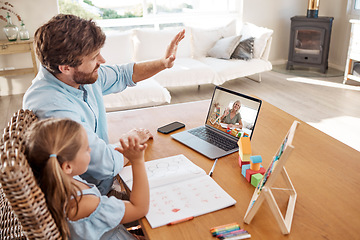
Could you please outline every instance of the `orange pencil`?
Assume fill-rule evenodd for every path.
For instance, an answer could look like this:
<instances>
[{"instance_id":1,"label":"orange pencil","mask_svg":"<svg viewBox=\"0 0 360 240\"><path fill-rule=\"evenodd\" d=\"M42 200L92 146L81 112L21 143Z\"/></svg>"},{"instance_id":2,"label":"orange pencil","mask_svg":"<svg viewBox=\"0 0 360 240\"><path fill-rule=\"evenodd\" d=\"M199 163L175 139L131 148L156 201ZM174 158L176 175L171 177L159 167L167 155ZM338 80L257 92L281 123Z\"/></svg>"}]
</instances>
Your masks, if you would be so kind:
<instances>
[{"instance_id":1,"label":"orange pencil","mask_svg":"<svg viewBox=\"0 0 360 240\"><path fill-rule=\"evenodd\" d=\"M192 216L187 218L186 218L171 222L166 225L170 225L168 226L172 225L183 222L188 221L194 219L194 217Z\"/></svg>"}]
</instances>

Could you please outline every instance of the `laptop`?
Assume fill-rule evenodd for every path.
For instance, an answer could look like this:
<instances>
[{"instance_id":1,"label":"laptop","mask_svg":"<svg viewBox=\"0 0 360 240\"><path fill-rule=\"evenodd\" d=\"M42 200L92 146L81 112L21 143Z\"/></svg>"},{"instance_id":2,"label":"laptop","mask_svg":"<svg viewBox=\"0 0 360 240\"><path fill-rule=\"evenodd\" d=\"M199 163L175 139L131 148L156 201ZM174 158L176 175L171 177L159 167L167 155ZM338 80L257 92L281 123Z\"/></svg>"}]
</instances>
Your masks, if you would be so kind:
<instances>
[{"instance_id":1,"label":"laptop","mask_svg":"<svg viewBox=\"0 0 360 240\"><path fill-rule=\"evenodd\" d=\"M259 99L236 92L222 87L216 86L213 93L211 102L205 122L205 125L170 135L174 139L202 154L210 159L216 159L238 151L238 147L237 143L240 137L248 137L252 138L262 101ZM231 114L230 114L232 107L235 111Z\"/></svg>"}]
</instances>

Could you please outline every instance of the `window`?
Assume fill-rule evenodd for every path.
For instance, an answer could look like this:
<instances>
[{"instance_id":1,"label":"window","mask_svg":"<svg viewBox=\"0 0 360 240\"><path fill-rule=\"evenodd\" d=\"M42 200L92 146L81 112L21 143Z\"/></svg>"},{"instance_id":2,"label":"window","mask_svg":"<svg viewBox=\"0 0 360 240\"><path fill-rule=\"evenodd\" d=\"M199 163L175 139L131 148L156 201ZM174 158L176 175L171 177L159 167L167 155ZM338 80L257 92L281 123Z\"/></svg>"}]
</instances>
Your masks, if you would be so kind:
<instances>
[{"instance_id":1,"label":"window","mask_svg":"<svg viewBox=\"0 0 360 240\"><path fill-rule=\"evenodd\" d=\"M69 13L82 17L95 19L98 25L102 27L105 31L118 30L126 30L134 28L152 28L161 29L169 27L189 25L191 24L208 26L213 23L217 25L228 22L231 19L239 17L240 1L234 0L59 0L59 8L61 13Z\"/></svg>"},{"instance_id":2,"label":"window","mask_svg":"<svg viewBox=\"0 0 360 240\"><path fill-rule=\"evenodd\" d=\"M354 7L355 10L360 10L360 0L355 0Z\"/></svg>"},{"instance_id":3,"label":"window","mask_svg":"<svg viewBox=\"0 0 360 240\"><path fill-rule=\"evenodd\" d=\"M360 14L360 0L348 0L348 14L351 15L358 16L359 18Z\"/></svg>"}]
</instances>

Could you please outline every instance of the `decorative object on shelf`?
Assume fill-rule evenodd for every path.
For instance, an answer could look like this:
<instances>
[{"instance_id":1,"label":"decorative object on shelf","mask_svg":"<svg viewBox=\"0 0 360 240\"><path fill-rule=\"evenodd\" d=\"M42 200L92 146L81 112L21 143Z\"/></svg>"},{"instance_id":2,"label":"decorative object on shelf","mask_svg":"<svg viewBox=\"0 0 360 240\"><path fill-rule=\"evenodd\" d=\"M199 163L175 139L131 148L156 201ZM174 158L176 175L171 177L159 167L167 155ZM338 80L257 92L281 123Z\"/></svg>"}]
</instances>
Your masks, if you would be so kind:
<instances>
[{"instance_id":1,"label":"decorative object on shelf","mask_svg":"<svg viewBox=\"0 0 360 240\"><path fill-rule=\"evenodd\" d=\"M12 24L11 18L9 14L9 12L7 12L7 17L6 15L7 23L3 29L8 40L11 41L16 41L18 36L18 27L16 25Z\"/></svg>"},{"instance_id":2,"label":"decorative object on shelf","mask_svg":"<svg viewBox=\"0 0 360 240\"><path fill-rule=\"evenodd\" d=\"M318 18L319 4L319 0L309 0L308 2L307 17L310 18Z\"/></svg>"},{"instance_id":3,"label":"decorative object on shelf","mask_svg":"<svg viewBox=\"0 0 360 240\"><path fill-rule=\"evenodd\" d=\"M28 30L26 28L25 23L24 25L23 21L21 21L21 26L19 32L20 41L21 40L29 40L30 38L30 36Z\"/></svg>"},{"instance_id":4,"label":"decorative object on shelf","mask_svg":"<svg viewBox=\"0 0 360 240\"><path fill-rule=\"evenodd\" d=\"M5 33L8 40L11 41L16 41L18 36L19 30L17 26L13 24L11 19L10 14L11 14L15 15L19 22L22 22L21 16L14 11L13 10L14 6L11 3L7 2L0 1L0 10L3 10L7 12L6 16L4 16L0 14L0 19L7 23L5 27L3 29Z\"/></svg>"},{"instance_id":5,"label":"decorative object on shelf","mask_svg":"<svg viewBox=\"0 0 360 240\"><path fill-rule=\"evenodd\" d=\"M19 15L11 9L15 7L14 6L8 2L6 2L0 1L0 10L3 10L8 12L9 14L9 12L15 15L20 23L21 19L22 20L20 16L21 15ZM0 14L0 19L4 21L5 22L7 21L6 17L5 17L1 15Z\"/></svg>"}]
</instances>

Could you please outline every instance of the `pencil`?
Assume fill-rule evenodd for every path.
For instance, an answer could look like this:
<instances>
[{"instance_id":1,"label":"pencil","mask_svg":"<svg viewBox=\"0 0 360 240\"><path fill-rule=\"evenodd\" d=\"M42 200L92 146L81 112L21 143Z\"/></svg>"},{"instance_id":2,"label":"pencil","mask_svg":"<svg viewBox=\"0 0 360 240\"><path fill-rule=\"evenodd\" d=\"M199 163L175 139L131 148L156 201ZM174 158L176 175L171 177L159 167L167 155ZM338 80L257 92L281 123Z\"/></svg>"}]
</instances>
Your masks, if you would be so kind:
<instances>
[{"instance_id":1,"label":"pencil","mask_svg":"<svg viewBox=\"0 0 360 240\"><path fill-rule=\"evenodd\" d=\"M218 160L218 158L217 158L214 163L209 173L210 178L211 177L213 173L215 166Z\"/></svg>"},{"instance_id":2,"label":"pencil","mask_svg":"<svg viewBox=\"0 0 360 240\"><path fill-rule=\"evenodd\" d=\"M187 218L186 218L171 222L166 225L170 226L173 225L187 221L194 219L194 217L192 216Z\"/></svg>"}]
</instances>

